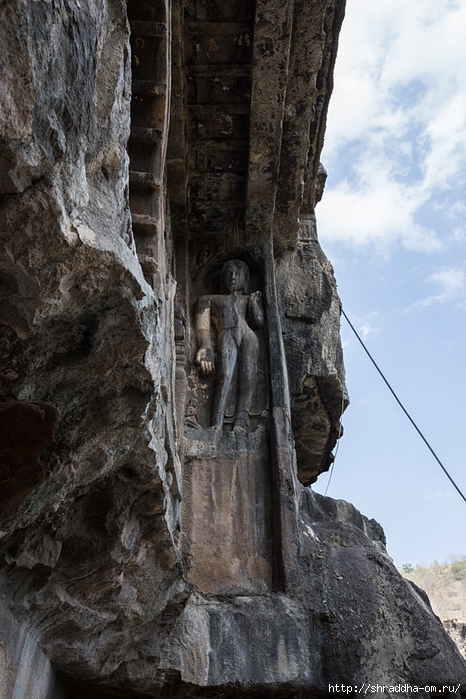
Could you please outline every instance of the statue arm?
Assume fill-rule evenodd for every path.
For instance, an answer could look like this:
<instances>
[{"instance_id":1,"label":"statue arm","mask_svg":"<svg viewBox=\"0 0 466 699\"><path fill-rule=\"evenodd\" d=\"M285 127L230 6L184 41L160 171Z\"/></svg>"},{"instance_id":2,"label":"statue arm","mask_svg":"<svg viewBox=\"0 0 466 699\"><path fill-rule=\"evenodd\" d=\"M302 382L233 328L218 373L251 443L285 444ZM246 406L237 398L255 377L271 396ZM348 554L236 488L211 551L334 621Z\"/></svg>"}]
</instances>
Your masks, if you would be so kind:
<instances>
[{"instance_id":1,"label":"statue arm","mask_svg":"<svg viewBox=\"0 0 466 699\"><path fill-rule=\"evenodd\" d=\"M249 319L252 327L257 328L262 328L264 323L264 318L262 306L261 301L261 291L257 291L250 294L249 299Z\"/></svg>"},{"instance_id":2,"label":"statue arm","mask_svg":"<svg viewBox=\"0 0 466 699\"><path fill-rule=\"evenodd\" d=\"M214 368L214 356L211 344L211 337L210 333L211 323L211 308L210 299L207 295L199 299L198 305L195 318L195 330L198 346L198 350L196 356L196 361L203 373L209 374L213 372Z\"/></svg>"}]
</instances>

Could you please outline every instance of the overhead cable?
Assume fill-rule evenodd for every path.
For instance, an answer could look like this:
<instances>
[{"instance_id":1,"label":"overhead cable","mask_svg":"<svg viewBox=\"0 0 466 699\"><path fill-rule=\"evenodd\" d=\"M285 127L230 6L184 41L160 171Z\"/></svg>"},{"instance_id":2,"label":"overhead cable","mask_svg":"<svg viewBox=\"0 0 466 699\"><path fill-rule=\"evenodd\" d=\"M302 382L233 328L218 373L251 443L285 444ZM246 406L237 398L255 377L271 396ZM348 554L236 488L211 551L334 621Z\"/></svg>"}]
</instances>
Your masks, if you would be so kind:
<instances>
[{"instance_id":1,"label":"overhead cable","mask_svg":"<svg viewBox=\"0 0 466 699\"><path fill-rule=\"evenodd\" d=\"M415 429L443 471L457 491L464 501L466 502L466 497L447 470L413 419L403 405L388 381L377 364L365 345L363 341L346 314L344 310L341 311L344 317L368 356L400 407Z\"/></svg>"}]
</instances>

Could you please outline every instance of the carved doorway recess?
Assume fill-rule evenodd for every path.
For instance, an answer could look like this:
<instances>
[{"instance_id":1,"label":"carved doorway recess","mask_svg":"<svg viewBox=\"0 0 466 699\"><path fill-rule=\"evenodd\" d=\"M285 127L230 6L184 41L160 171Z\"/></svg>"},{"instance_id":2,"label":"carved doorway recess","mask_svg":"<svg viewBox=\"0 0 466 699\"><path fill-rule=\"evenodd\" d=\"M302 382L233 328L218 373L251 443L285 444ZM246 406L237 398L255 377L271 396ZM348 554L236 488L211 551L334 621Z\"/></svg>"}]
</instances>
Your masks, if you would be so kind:
<instances>
[{"instance_id":1,"label":"carved doorway recess","mask_svg":"<svg viewBox=\"0 0 466 699\"><path fill-rule=\"evenodd\" d=\"M261 305L262 275L260 266L252 261L250 255L243 253L241 263L252 272L248 287L237 292L222 288L220 276L225 266L222 254L208 263L193 280L193 296L197 299L192 346L189 355L188 404L196 404L196 422L187 421L184 437L184 488L182 546L189 578L201 592L221 594L262 594L276 588L276 561L274 542L274 493L271 461L269 419L270 409L268 360L265 333L260 324L255 325L247 313L254 304ZM230 338L236 348L232 358L228 353L227 360L231 362L231 378L221 423L213 427L215 394L219 392L221 354L226 350L218 344L221 336ZM204 308L207 300L210 305L207 329L217 371L205 374L196 358L199 351L199 322L203 320L198 307ZM250 368L252 361L251 350L244 347L241 339L245 334L255 337L256 352L253 379L247 404L241 401L241 370ZM246 409L248 414L244 425L241 418Z\"/></svg>"}]
</instances>

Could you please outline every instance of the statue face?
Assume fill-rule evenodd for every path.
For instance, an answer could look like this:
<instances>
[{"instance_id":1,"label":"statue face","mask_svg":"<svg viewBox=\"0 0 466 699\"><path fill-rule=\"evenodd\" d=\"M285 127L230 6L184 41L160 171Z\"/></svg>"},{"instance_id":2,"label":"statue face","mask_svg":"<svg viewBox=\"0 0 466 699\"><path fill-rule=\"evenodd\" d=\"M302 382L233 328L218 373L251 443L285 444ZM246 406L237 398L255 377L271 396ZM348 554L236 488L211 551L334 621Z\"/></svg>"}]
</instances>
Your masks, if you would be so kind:
<instances>
[{"instance_id":1,"label":"statue face","mask_svg":"<svg viewBox=\"0 0 466 699\"><path fill-rule=\"evenodd\" d=\"M229 291L237 291L244 290L247 281L244 267L233 260L225 265L223 269L222 279L225 286Z\"/></svg>"}]
</instances>

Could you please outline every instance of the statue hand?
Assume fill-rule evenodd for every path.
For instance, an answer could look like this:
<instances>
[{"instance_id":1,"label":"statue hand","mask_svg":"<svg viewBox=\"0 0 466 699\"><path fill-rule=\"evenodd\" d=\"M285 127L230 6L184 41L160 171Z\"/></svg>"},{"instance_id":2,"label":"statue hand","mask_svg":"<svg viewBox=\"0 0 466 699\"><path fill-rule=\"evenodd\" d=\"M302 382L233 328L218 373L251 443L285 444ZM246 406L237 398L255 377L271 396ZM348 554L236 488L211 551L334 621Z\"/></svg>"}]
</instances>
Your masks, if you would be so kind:
<instances>
[{"instance_id":1,"label":"statue hand","mask_svg":"<svg viewBox=\"0 0 466 699\"><path fill-rule=\"evenodd\" d=\"M250 302L257 302L261 299L262 293L261 295L261 291L256 291L252 293L249 295Z\"/></svg>"},{"instance_id":2,"label":"statue hand","mask_svg":"<svg viewBox=\"0 0 466 699\"><path fill-rule=\"evenodd\" d=\"M202 372L206 374L211 374L214 370L214 355L212 350L209 346L208 348L200 348L197 353L196 358L197 363L200 367Z\"/></svg>"}]
</instances>

